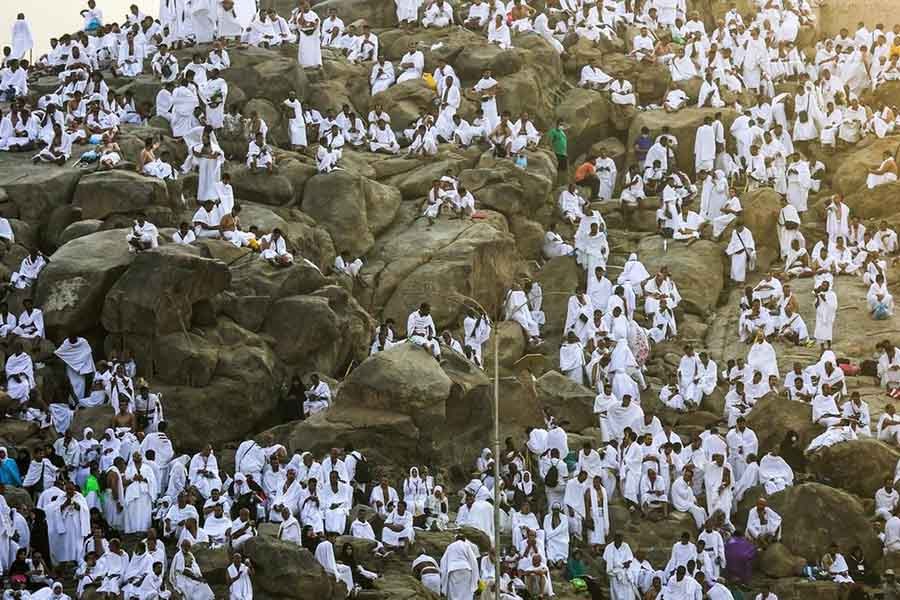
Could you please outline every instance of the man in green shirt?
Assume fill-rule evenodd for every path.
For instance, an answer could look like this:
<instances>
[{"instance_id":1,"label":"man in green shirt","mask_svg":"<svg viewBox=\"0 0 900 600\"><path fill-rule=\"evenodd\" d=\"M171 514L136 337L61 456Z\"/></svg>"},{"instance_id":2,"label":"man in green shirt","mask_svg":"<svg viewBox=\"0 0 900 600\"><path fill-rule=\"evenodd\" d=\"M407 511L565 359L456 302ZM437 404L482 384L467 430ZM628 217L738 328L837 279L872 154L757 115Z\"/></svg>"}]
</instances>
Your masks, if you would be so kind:
<instances>
[{"instance_id":1,"label":"man in green shirt","mask_svg":"<svg viewBox=\"0 0 900 600\"><path fill-rule=\"evenodd\" d=\"M558 174L563 175L568 171L567 148L567 137L564 129L562 120L558 119L556 125L556 127L550 130L548 134L551 146L557 158L558 164Z\"/></svg>"}]
</instances>

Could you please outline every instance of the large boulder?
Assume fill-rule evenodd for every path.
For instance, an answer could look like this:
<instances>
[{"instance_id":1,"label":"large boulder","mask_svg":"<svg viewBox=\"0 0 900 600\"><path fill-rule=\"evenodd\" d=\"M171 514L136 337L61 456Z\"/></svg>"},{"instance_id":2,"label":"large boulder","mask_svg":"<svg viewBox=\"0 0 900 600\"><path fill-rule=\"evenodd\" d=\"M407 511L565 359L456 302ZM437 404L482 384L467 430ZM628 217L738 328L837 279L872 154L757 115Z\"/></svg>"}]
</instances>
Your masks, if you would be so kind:
<instances>
[{"instance_id":1,"label":"large boulder","mask_svg":"<svg viewBox=\"0 0 900 600\"><path fill-rule=\"evenodd\" d=\"M669 240L665 250L662 237L651 236L641 239L638 248L638 257L652 275L664 265L668 267L682 297L681 306L685 311L703 316L712 311L718 302L718 297L725 285L725 265L724 254L718 245L709 241L701 240L689 246L682 243Z\"/></svg>"},{"instance_id":2,"label":"large boulder","mask_svg":"<svg viewBox=\"0 0 900 600\"><path fill-rule=\"evenodd\" d=\"M546 317L546 323L542 330L542 334L545 338L551 335L561 336L567 313L568 298L575 292L576 286L584 283L584 268L577 264L574 256L552 257L536 275L536 279L540 285L544 294L542 309Z\"/></svg>"},{"instance_id":3,"label":"large boulder","mask_svg":"<svg viewBox=\"0 0 900 600\"><path fill-rule=\"evenodd\" d=\"M230 169L235 196L239 199L270 205L280 206L292 203L295 199L295 190L290 178L279 171L273 174L252 172L245 166L241 165Z\"/></svg>"},{"instance_id":4,"label":"large boulder","mask_svg":"<svg viewBox=\"0 0 900 600\"><path fill-rule=\"evenodd\" d=\"M562 119L568 127L567 132L570 156L576 156L587 151L596 140L606 136L609 130L610 104L608 97L601 92L579 88L570 91L564 96L562 101L556 108L555 112L557 119Z\"/></svg>"},{"instance_id":5,"label":"large boulder","mask_svg":"<svg viewBox=\"0 0 900 600\"><path fill-rule=\"evenodd\" d=\"M661 132L663 126L668 126L671 134L678 140L676 155L678 167L688 173L694 173L695 158L694 153L694 147L697 128L702 125L705 117L713 117L715 113L721 112L723 124L726 132L737 115L735 111L727 109L687 108L671 114L661 110L656 110L640 112L631 123L628 132L628 141L627 145L629 162L634 162L634 145L643 127L647 127L650 131L651 138L655 139Z\"/></svg>"},{"instance_id":6,"label":"large boulder","mask_svg":"<svg viewBox=\"0 0 900 600\"><path fill-rule=\"evenodd\" d=\"M163 394L170 436L178 441L179 449L197 451L207 442L219 447L224 443L244 439L282 420L285 416L278 413L281 386L287 382L287 376L272 349L262 338L224 318L220 318L215 328L196 328L189 337L179 333L153 339L140 336L109 335L107 341L116 347L129 349L140 364L148 369L147 373L162 383L153 388ZM176 336L186 337L179 344Z\"/></svg>"},{"instance_id":7,"label":"large boulder","mask_svg":"<svg viewBox=\"0 0 900 600\"><path fill-rule=\"evenodd\" d=\"M865 499L873 498L877 489L883 486L885 478L890 478L900 458L900 453L896 447L869 437L837 444L823 449L810 456L810 469L822 481L845 490Z\"/></svg>"},{"instance_id":8,"label":"large boulder","mask_svg":"<svg viewBox=\"0 0 900 600\"><path fill-rule=\"evenodd\" d=\"M367 253L374 243L375 236L391 224L402 200L396 189L344 171L336 171L316 176L309 180L304 191L303 210L329 232L339 252L345 250L356 256Z\"/></svg>"},{"instance_id":9,"label":"large boulder","mask_svg":"<svg viewBox=\"0 0 900 600\"><path fill-rule=\"evenodd\" d=\"M115 170L86 175L79 180L74 197L74 204L82 209L81 219L104 219L114 214L134 214L142 212L152 206L176 206L169 199L169 194L165 182L155 178L147 177L132 171Z\"/></svg>"},{"instance_id":10,"label":"large boulder","mask_svg":"<svg viewBox=\"0 0 900 600\"><path fill-rule=\"evenodd\" d=\"M69 242L56 251L39 277L36 290L36 305L42 307L46 329L51 337L89 331L98 325L104 298L117 279L125 272L133 257L129 252L125 237L129 230L108 230L80 237Z\"/></svg>"},{"instance_id":11,"label":"large boulder","mask_svg":"<svg viewBox=\"0 0 900 600\"><path fill-rule=\"evenodd\" d=\"M896 199L900 193L900 182L892 182L869 189L864 186L846 196L845 201L853 216L858 216L864 219L880 219L890 217L899 213L896 204Z\"/></svg>"},{"instance_id":12,"label":"large boulder","mask_svg":"<svg viewBox=\"0 0 900 600\"><path fill-rule=\"evenodd\" d=\"M776 394L768 394L758 400L747 417L747 424L758 436L760 453L777 451L789 430L797 433L799 440L799 445L804 448L808 446L809 442L822 431L821 427L812 423L810 406L800 402L785 402L784 398Z\"/></svg>"},{"instance_id":13,"label":"large boulder","mask_svg":"<svg viewBox=\"0 0 900 600\"><path fill-rule=\"evenodd\" d=\"M347 596L346 586L327 574L310 551L295 544L279 540L267 535L258 535L245 543L241 551L252 560L256 572L254 578L254 596L258 595L275 600L341 600Z\"/></svg>"},{"instance_id":14,"label":"large boulder","mask_svg":"<svg viewBox=\"0 0 900 600\"><path fill-rule=\"evenodd\" d=\"M792 554L784 544L779 542L770 545L762 552L759 558L759 564L760 568L765 575L775 578L781 578L796 577L800 575L803 568L808 563L805 559Z\"/></svg>"},{"instance_id":15,"label":"large boulder","mask_svg":"<svg viewBox=\"0 0 900 600\"><path fill-rule=\"evenodd\" d=\"M351 359L362 360L368 355L369 337L374 323L353 298L344 289L337 286L330 286L311 295L286 297L273 303L266 312L263 330L275 340L274 350L281 360L301 371L321 371L332 377L342 375ZM303 315L303 320L296 319L296 315Z\"/></svg>"},{"instance_id":16,"label":"large boulder","mask_svg":"<svg viewBox=\"0 0 900 600\"><path fill-rule=\"evenodd\" d=\"M42 223L54 209L71 203L77 184L83 173L81 169L76 169L46 165L33 165L24 157L6 155L0 165L0 189L4 189L15 210L15 214L10 215L31 223Z\"/></svg>"},{"instance_id":17,"label":"large boulder","mask_svg":"<svg viewBox=\"0 0 900 600\"><path fill-rule=\"evenodd\" d=\"M515 321L504 321L492 324L492 333L490 338L483 346L483 365L489 369L493 369L495 350L495 346L500 349L496 361L504 368L509 368L524 355L526 348L526 341L524 332L521 326Z\"/></svg>"},{"instance_id":18,"label":"large boulder","mask_svg":"<svg viewBox=\"0 0 900 600\"><path fill-rule=\"evenodd\" d=\"M457 149L445 146L440 148L437 155L426 161L419 159L399 158L390 158L379 162L374 165L374 169L379 179L384 183L399 190L404 200L420 199L426 196L431 188L434 180L438 180L449 172L453 174L459 174L461 170L471 166L471 159L466 155L459 153ZM475 194L479 201L480 196Z\"/></svg>"},{"instance_id":19,"label":"large boulder","mask_svg":"<svg viewBox=\"0 0 900 600\"><path fill-rule=\"evenodd\" d=\"M553 154L545 150L526 153L529 163L528 169L519 169L510 160L499 160L486 153L481 158L476 168L464 171L459 175L461 184L476 197L480 205L502 213L508 218L518 215L528 216L535 215L545 206L557 179L556 159Z\"/></svg>"},{"instance_id":20,"label":"large boulder","mask_svg":"<svg viewBox=\"0 0 900 600\"><path fill-rule=\"evenodd\" d=\"M554 369L544 374L537 380L536 387L541 406L548 408L558 421L567 421L571 424L564 427L568 430L580 431L597 423L593 411L593 407L595 396L589 388L575 383Z\"/></svg>"},{"instance_id":21,"label":"large boulder","mask_svg":"<svg viewBox=\"0 0 900 600\"><path fill-rule=\"evenodd\" d=\"M362 271L368 287L357 295L364 307L372 314L384 314L404 323L411 306L418 306L426 296L431 304L433 317L439 329L458 324L466 298L476 298L490 314L495 314L519 268L519 260L512 236L485 220L441 220L432 227L422 218L405 228L391 229L369 257L369 261ZM488 216L497 214L483 211Z\"/></svg>"},{"instance_id":22,"label":"large boulder","mask_svg":"<svg viewBox=\"0 0 900 600\"><path fill-rule=\"evenodd\" d=\"M471 448L482 443L490 422L491 385L485 373L457 353L445 349L440 364L424 349L408 343L368 357L346 378L338 390L330 409L304 421L280 426L256 436L261 444L275 442L291 447L301 447L316 452L351 442L376 464L429 464L445 466L471 461Z\"/></svg>"},{"instance_id":23,"label":"large boulder","mask_svg":"<svg viewBox=\"0 0 900 600\"><path fill-rule=\"evenodd\" d=\"M856 498L848 493L819 483L805 483L791 487L769 497L769 506L782 517L782 543L794 555L815 562L833 542L843 549L850 549L858 545L862 548L869 561L874 561L881 555L881 544L871 525L868 512ZM737 513L742 520L748 513L756 499L745 497Z\"/></svg>"},{"instance_id":24,"label":"large boulder","mask_svg":"<svg viewBox=\"0 0 900 600\"><path fill-rule=\"evenodd\" d=\"M230 283L230 272L223 262L201 257L196 249L173 245L164 247L160 251L140 253L126 273L119 279L106 296L103 308L102 321L105 329L110 332L135 335L164 334L183 331L191 325L193 305L203 300L208 300L228 287Z\"/></svg>"},{"instance_id":25,"label":"large boulder","mask_svg":"<svg viewBox=\"0 0 900 600\"><path fill-rule=\"evenodd\" d=\"M780 250L777 229L771 225L777 221L783 203L779 194L770 188L761 188L754 191L745 192L741 197L742 213L742 220L753 235L757 251L757 263L764 268L774 259L778 258ZM724 232L721 239L726 241L730 239L730 229Z\"/></svg>"},{"instance_id":26,"label":"large boulder","mask_svg":"<svg viewBox=\"0 0 900 600\"><path fill-rule=\"evenodd\" d=\"M870 169L881 164L884 152L889 152L893 155L896 150L896 142L890 138L878 139L862 148L854 148L846 154L842 153L832 179L832 186L835 191L848 196L861 190L865 190L866 180Z\"/></svg>"}]
</instances>

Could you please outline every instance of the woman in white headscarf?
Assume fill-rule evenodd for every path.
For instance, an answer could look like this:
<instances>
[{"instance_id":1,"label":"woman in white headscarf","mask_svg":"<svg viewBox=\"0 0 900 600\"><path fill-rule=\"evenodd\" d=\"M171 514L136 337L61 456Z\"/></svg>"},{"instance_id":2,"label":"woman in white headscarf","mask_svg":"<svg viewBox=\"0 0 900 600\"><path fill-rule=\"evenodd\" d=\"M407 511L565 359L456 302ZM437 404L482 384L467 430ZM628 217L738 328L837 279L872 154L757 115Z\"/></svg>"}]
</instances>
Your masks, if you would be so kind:
<instances>
[{"instance_id":1,"label":"woman in white headscarf","mask_svg":"<svg viewBox=\"0 0 900 600\"><path fill-rule=\"evenodd\" d=\"M81 465L76 475L76 484L79 488L83 487L84 482L90 474L90 464L95 461L99 461L101 447L98 441L94 436L93 428L87 427L83 429L83 439L78 442L81 450Z\"/></svg>"},{"instance_id":2,"label":"woman in white headscarf","mask_svg":"<svg viewBox=\"0 0 900 600\"><path fill-rule=\"evenodd\" d=\"M121 442L115 434L115 432L111 427L104 431L104 436L100 443L100 465L101 471L106 472L112 466L115 459L120 456Z\"/></svg>"},{"instance_id":3,"label":"woman in white headscarf","mask_svg":"<svg viewBox=\"0 0 900 600\"><path fill-rule=\"evenodd\" d=\"M444 495L443 486L437 485L426 501L425 508L428 515L426 522L426 529L430 531L433 527L441 531L445 530L449 522L449 499Z\"/></svg>"},{"instance_id":4,"label":"woman in white headscarf","mask_svg":"<svg viewBox=\"0 0 900 600\"><path fill-rule=\"evenodd\" d=\"M416 516L423 514L428 494L427 488L425 483L420 476L418 467L414 466L409 469L408 477L403 481L403 498L413 515Z\"/></svg>"},{"instance_id":5,"label":"woman in white headscarf","mask_svg":"<svg viewBox=\"0 0 900 600\"><path fill-rule=\"evenodd\" d=\"M491 450L488 448L484 448L479 456L476 460L476 469L483 484L489 489L493 489L494 483L494 459Z\"/></svg>"}]
</instances>

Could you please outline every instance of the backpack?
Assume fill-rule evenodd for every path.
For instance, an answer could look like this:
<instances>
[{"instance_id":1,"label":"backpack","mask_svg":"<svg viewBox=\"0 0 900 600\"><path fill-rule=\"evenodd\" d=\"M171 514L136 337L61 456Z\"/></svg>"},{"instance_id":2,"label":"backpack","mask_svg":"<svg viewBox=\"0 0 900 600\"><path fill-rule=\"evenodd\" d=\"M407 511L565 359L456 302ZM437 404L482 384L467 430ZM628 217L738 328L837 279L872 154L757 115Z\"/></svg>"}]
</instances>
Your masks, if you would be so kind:
<instances>
[{"instance_id":1,"label":"backpack","mask_svg":"<svg viewBox=\"0 0 900 600\"><path fill-rule=\"evenodd\" d=\"M558 487L559 479L559 473L557 464L552 464L549 468L544 478L545 487L554 488Z\"/></svg>"},{"instance_id":2,"label":"backpack","mask_svg":"<svg viewBox=\"0 0 900 600\"><path fill-rule=\"evenodd\" d=\"M371 483L372 479L369 463L360 453L357 458L357 461L354 480L358 483L363 484Z\"/></svg>"}]
</instances>

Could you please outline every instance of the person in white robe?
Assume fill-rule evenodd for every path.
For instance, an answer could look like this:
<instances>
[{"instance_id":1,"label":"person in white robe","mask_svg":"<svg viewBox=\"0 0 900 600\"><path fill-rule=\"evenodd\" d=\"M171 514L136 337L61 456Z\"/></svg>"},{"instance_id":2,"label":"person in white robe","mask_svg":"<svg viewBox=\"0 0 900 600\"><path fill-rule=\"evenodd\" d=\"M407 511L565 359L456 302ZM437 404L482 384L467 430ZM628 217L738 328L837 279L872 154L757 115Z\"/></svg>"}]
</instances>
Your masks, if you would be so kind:
<instances>
[{"instance_id":1,"label":"person in white robe","mask_svg":"<svg viewBox=\"0 0 900 600\"><path fill-rule=\"evenodd\" d=\"M539 326L532 313L529 300L522 288L520 284L514 284L514 286L507 294L504 304L504 319L516 321L521 326L528 336L530 343L535 344L541 343L540 332Z\"/></svg>"},{"instance_id":2,"label":"person in white robe","mask_svg":"<svg viewBox=\"0 0 900 600\"><path fill-rule=\"evenodd\" d=\"M198 43L204 44L212 42L216 32L216 20L218 13L217 9L218 5L214 0L192 0L186 8L190 12L191 28L195 40Z\"/></svg>"},{"instance_id":3,"label":"person in white robe","mask_svg":"<svg viewBox=\"0 0 900 600\"><path fill-rule=\"evenodd\" d=\"M29 297L22 301L23 310L19 315L17 322L17 326L13 329L12 333L19 338L35 340L43 339L45 336L45 330L43 313L40 309L34 308L33 302ZM33 385L34 381L33 373L31 372L30 377ZM19 349L21 352L21 344Z\"/></svg>"},{"instance_id":4,"label":"person in white robe","mask_svg":"<svg viewBox=\"0 0 900 600\"><path fill-rule=\"evenodd\" d=\"M35 284L40 273L46 265L47 261L43 254L37 248L33 248L28 255L21 262L18 270L11 273L11 284L18 289L25 289L30 287Z\"/></svg>"},{"instance_id":5,"label":"person in white robe","mask_svg":"<svg viewBox=\"0 0 900 600\"><path fill-rule=\"evenodd\" d=\"M308 144L307 139L306 125L302 105L298 99L294 90L290 90L287 99L282 103L288 115L288 126L290 137L290 143L293 150L298 151L306 148Z\"/></svg>"},{"instance_id":6,"label":"person in white robe","mask_svg":"<svg viewBox=\"0 0 900 600\"><path fill-rule=\"evenodd\" d=\"M745 227L743 223L738 222L735 228L732 232L732 237L725 251L727 255L731 257L731 263L730 276L732 280L738 283L742 283L746 280L747 272L755 270L756 254L755 242L752 234L749 229Z\"/></svg>"},{"instance_id":7,"label":"person in white robe","mask_svg":"<svg viewBox=\"0 0 900 600\"><path fill-rule=\"evenodd\" d=\"M322 68L322 60L320 19L316 13L310 9L309 1L304 0L300 5L296 15L294 23L298 31L299 36L298 55L298 61L303 68Z\"/></svg>"},{"instance_id":8,"label":"person in white robe","mask_svg":"<svg viewBox=\"0 0 900 600\"><path fill-rule=\"evenodd\" d=\"M379 119L378 121L370 126L368 134L369 141L369 149L371 152L387 154L397 154L400 149L399 144L393 131L390 127L383 119Z\"/></svg>"},{"instance_id":9,"label":"person in white robe","mask_svg":"<svg viewBox=\"0 0 900 600\"><path fill-rule=\"evenodd\" d=\"M894 482L892 477L886 477L884 483L883 487L876 490L874 498L875 506L875 517L886 522L890 520L895 512L897 507L900 502L900 495L894 488Z\"/></svg>"},{"instance_id":10,"label":"person in white robe","mask_svg":"<svg viewBox=\"0 0 900 600\"><path fill-rule=\"evenodd\" d=\"M560 370L572 381L580 385L585 385L584 375L586 364L583 345L574 331L568 331L566 340L561 346L559 351L560 357Z\"/></svg>"},{"instance_id":11,"label":"person in white robe","mask_svg":"<svg viewBox=\"0 0 900 600\"><path fill-rule=\"evenodd\" d=\"M175 555L169 569L169 585L184 598L191 598L191 600L214 600L214 593L203 576L199 565L191 551L192 541L185 539L180 542L180 549Z\"/></svg>"},{"instance_id":12,"label":"person in white robe","mask_svg":"<svg viewBox=\"0 0 900 600\"><path fill-rule=\"evenodd\" d=\"M843 109L841 121L838 131L838 138L848 144L854 144L858 142L864 134L864 128L867 121L867 117L865 107L861 106L858 99L853 97L850 102L849 106Z\"/></svg>"},{"instance_id":13,"label":"person in white robe","mask_svg":"<svg viewBox=\"0 0 900 600\"><path fill-rule=\"evenodd\" d=\"M877 273L875 280L870 286L866 296L869 312L877 318L883 319L893 314L893 299L892 295L889 291L883 273Z\"/></svg>"},{"instance_id":14,"label":"person in white robe","mask_svg":"<svg viewBox=\"0 0 900 600\"><path fill-rule=\"evenodd\" d=\"M707 519L707 513L705 509L697 503L693 488L694 468L685 468L681 476L673 482L670 491L670 496L673 509L677 511L689 513L693 518L698 529L702 528Z\"/></svg>"},{"instance_id":15,"label":"person in white robe","mask_svg":"<svg viewBox=\"0 0 900 600\"><path fill-rule=\"evenodd\" d=\"M560 502L555 502L551 507L551 511L544 516L543 526L545 541L545 550L548 563L553 566L559 566L565 564L569 556L570 537L569 532L569 522L562 510Z\"/></svg>"},{"instance_id":16,"label":"person in white robe","mask_svg":"<svg viewBox=\"0 0 900 600\"><path fill-rule=\"evenodd\" d=\"M199 105L199 98L196 88L193 84L193 73L185 74L185 78L182 84L174 88L172 92L171 119L172 135L176 138L182 138L194 128L195 124L194 112Z\"/></svg>"},{"instance_id":17,"label":"person in white robe","mask_svg":"<svg viewBox=\"0 0 900 600\"><path fill-rule=\"evenodd\" d=\"M66 482L64 493L58 495L57 499L44 508L46 513L50 551L50 558L55 565L64 562L73 562L80 563L84 554L84 547L83 540L91 533L89 508L85 499L72 482Z\"/></svg>"},{"instance_id":18,"label":"person in white robe","mask_svg":"<svg viewBox=\"0 0 900 600\"><path fill-rule=\"evenodd\" d=\"M601 90L605 90L608 85L613 81L613 78L605 73L601 68L600 58L592 58L590 62L583 67L580 74L579 86L590 89Z\"/></svg>"},{"instance_id":19,"label":"person in white robe","mask_svg":"<svg viewBox=\"0 0 900 600\"><path fill-rule=\"evenodd\" d=\"M421 78L424 71L424 55L422 51L418 50L415 42L409 42L407 51L403 56L400 62L399 67L400 73L397 77L396 81L398 84L403 82Z\"/></svg>"},{"instance_id":20,"label":"person in white robe","mask_svg":"<svg viewBox=\"0 0 900 600\"><path fill-rule=\"evenodd\" d=\"M714 164L717 152L716 131L713 125L713 120L711 116L706 116L702 125L697 128L695 135L694 153L695 157L695 171L699 173L701 171L711 172L714 168Z\"/></svg>"},{"instance_id":21,"label":"person in white robe","mask_svg":"<svg viewBox=\"0 0 900 600\"><path fill-rule=\"evenodd\" d=\"M605 547L602 558L605 565L609 586L609 599L614 600L632 600L638 597L640 593L636 585L639 566L638 561L636 561L628 544L623 541L622 533L616 533L612 542Z\"/></svg>"},{"instance_id":22,"label":"person in white robe","mask_svg":"<svg viewBox=\"0 0 900 600\"><path fill-rule=\"evenodd\" d=\"M886 150L883 154L883 159L879 166L875 168L870 168L867 177L866 183L868 190L884 184L896 181L898 176L898 170L897 165L893 157L893 153Z\"/></svg>"},{"instance_id":23,"label":"person in white robe","mask_svg":"<svg viewBox=\"0 0 900 600\"><path fill-rule=\"evenodd\" d=\"M249 559L244 559L241 554L236 552L232 557L232 561L227 570L227 582L229 590L229 600L253 600L253 591L251 578L254 574L254 570Z\"/></svg>"},{"instance_id":24,"label":"person in white robe","mask_svg":"<svg viewBox=\"0 0 900 600\"><path fill-rule=\"evenodd\" d=\"M401 28L411 29L418 21L418 13L421 3L416 0L394 0L396 7L396 13L398 24Z\"/></svg>"},{"instance_id":25,"label":"person in white robe","mask_svg":"<svg viewBox=\"0 0 900 600\"><path fill-rule=\"evenodd\" d=\"M849 235L850 213L849 207L844 203L841 194L834 195L832 200L826 207L826 231L828 235L829 246L833 246L838 237L842 237L846 240Z\"/></svg>"},{"instance_id":26,"label":"person in white robe","mask_svg":"<svg viewBox=\"0 0 900 600\"><path fill-rule=\"evenodd\" d=\"M199 95L205 106L206 124L215 129L223 128L224 122L225 108L228 95L228 85L224 78L220 77L220 70L217 68L211 68L207 80L199 86Z\"/></svg>"},{"instance_id":27,"label":"person in white robe","mask_svg":"<svg viewBox=\"0 0 900 600\"><path fill-rule=\"evenodd\" d=\"M505 21L502 14L497 13L494 19L489 22L488 29L488 44L496 44L502 49L507 50L512 48L511 36L511 32L510 28Z\"/></svg>"},{"instance_id":28,"label":"person in white robe","mask_svg":"<svg viewBox=\"0 0 900 600\"><path fill-rule=\"evenodd\" d=\"M430 4L426 10L421 22L424 28L444 28L453 24L453 8L447 0L437 0Z\"/></svg>"},{"instance_id":29,"label":"person in white robe","mask_svg":"<svg viewBox=\"0 0 900 600\"><path fill-rule=\"evenodd\" d=\"M838 307L838 301L837 296L831 288L829 281L825 280L814 290L815 296L816 318L814 333L814 337L823 349L830 348L833 336L833 329Z\"/></svg>"},{"instance_id":30,"label":"person in white robe","mask_svg":"<svg viewBox=\"0 0 900 600\"><path fill-rule=\"evenodd\" d=\"M748 515L746 530L749 539L753 541L759 546L765 547L770 543L780 540L782 520L781 516L768 506L765 499L761 498L757 502L755 508L751 509Z\"/></svg>"},{"instance_id":31,"label":"person in white robe","mask_svg":"<svg viewBox=\"0 0 900 600\"><path fill-rule=\"evenodd\" d=\"M145 463L140 452L134 452L131 463L126 470L124 479L125 493L125 525L124 532L127 534L145 531L151 526L153 506L159 491L159 484L152 468Z\"/></svg>"},{"instance_id":32,"label":"person in white robe","mask_svg":"<svg viewBox=\"0 0 900 600\"><path fill-rule=\"evenodd\" d=\"M222 482L219 476L219 472L218 463L210 445L206 445L202 451L194 455L190 461L189 470L189 477L191 485L195 486L200 495L205 499L209 497L212 488L223 490Z\"/></svg>"},{"instance_id":33,"label":"person in white robe","mask_svg":"<svg viewBox=\"0 0 900 600\"><path fill-rule=\"evenodd\" d=\"M407 339L415 345L423 347L427 350L437 359L439 358L441 353L435 325L431 315L431 309L429 303L422 303L418 309L410 314L407 320Z\"/></svg>"},{"instance_id":34,"label":"person in white robe","mask_svg":"<svg viewBox=\"0 0 900 600\"><path fill-rule=\"evenodd\" d=\"M470 600L478 587L479 571L476 554L471 543L467 541L464 535L460 534L456 536L455 541L448 545L440 561L441 594L449 600Z\"/></svg>"},{"instance_id":35,"label":"person in white robe","mask_svg":"<svg viewBox=\"0 0 900 600\"><path fill-rule=\"evenodd\" d=\"M8 58L18 60L25 59L34 46L34 40L30 24L26 19L24 13L18 13L15 21L13 22L11 30L11 39L12 43L11 52Z\"/></svg>"},{"instance_id":36,"label":"person in white robe","mask_svg":"<svg viewBox=\"0 0 900 600\"><path fill-rule=\"evenodd\" d=\"M371 95L374 96L386 90L392 86L396 80L395 71L392 63L386 60L385 56L380 56L377 62L372 65L369 79L371 88Z\"/></svg>"},{"instance_id":37,"label":"person in white robe","mask_svg":"<svg viewBox=\"0 0 900 600\"><path fill-rule=\"evenodd\" d=\"M735 481L730 465L726 463L722 454L717 453L712 455L711 460L704 469L704 485L706 493L707 507L707 512L711 517L720 511L726 522L730 524L730 514L733 501L733 489Z\"/></svg>"},{"instance_id":38,"label":"person in white robe","mask_svg":"<svg viewBox=\"0 0 900 600\"><path fill-rule=\"evenodd\" d=\"M86 384L85 377L95 371L95 367L90 346L86 339L73 335L65 339L56 350L54 354L66 363L66 371L75 399L79 400L85 397Z\"/></svg>"}]
</instances>

